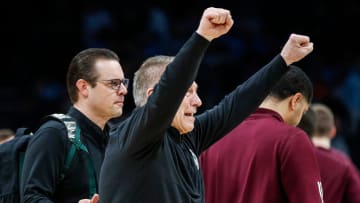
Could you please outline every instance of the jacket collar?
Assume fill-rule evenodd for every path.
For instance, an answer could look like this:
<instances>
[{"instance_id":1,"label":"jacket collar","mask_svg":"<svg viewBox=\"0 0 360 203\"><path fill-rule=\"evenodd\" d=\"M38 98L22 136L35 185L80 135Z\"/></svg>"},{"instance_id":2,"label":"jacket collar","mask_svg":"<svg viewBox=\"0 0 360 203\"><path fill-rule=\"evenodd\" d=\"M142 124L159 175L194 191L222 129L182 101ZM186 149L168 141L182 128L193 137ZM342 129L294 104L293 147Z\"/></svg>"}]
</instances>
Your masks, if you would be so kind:
<instances>
[{"instance_id":1,"label":"jacket collar","mask_svg":"<svg viewBox=\"0 0 360 203\"><path fill-rule=\"evenodd\" d=\"M89 139L93 139L102 146L106 144L108 137L109 127L107 123L104 129L105 130L103 130L93 122L89 119L81 112L77 109L71 106L67 114L74 118L80 127L82 132L82 136L85 136L91 138Z\"/></svg>"},{"instance_id":2,"label":"jacket collar","mask_svg":"<svg viewBox=\"0 0 360 203\"><path fill-rule=\"evenodd\" d=\"M264 108L259 108L248 118L257 118L268 117L272 117L279 121L284 122L284 121L280 114L273 110Z\"/></svg>"}]
</instances>

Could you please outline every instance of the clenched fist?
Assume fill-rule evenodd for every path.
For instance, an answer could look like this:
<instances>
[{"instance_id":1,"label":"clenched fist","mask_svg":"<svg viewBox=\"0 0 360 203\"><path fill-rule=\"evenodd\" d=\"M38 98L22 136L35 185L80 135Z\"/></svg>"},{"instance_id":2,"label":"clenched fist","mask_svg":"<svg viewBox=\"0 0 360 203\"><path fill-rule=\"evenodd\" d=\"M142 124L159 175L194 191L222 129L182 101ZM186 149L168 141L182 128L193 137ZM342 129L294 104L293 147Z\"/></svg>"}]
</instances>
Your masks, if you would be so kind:
<instances>
[{"instance_id":1,"label":"clenched fist","mask_svg":"<svg viewBox=\"0 0 360 203\"><path fill-rule=\"evenodd\" d=\"M287 65L289 65L302 59L306 56L313 51L313 44L308 36L296 34L291 34L288 40L282 50L280 54L285 61Z\"/></svg>"},{"instance_id":2,"label":"clenched fist","mask_svg":"<svg viewBox=\"0 0 360 203\"><path fill-rule=\"evenodd\" d=\"M209 7L204 11L198 28L196 32L205 38L210 41L221 36L225 34L229 31L232 26L234 22L231 15L229 10L224 9L220 8Z\"/></svg>"}]
</instances>

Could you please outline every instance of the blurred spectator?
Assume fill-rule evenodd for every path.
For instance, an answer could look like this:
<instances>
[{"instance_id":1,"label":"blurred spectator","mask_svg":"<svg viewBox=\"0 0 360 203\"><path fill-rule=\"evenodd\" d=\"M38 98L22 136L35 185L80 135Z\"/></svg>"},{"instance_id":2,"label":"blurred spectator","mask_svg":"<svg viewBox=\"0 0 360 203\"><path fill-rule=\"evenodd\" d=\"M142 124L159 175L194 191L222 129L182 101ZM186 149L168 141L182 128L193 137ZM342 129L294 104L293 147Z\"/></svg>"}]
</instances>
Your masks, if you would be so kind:
<instances>
[{"instance_id":1,"label":"blurred spectator","mask_svg":"<svg viewBox=\"0 0 360 203\"><path fill-rule=\"evenodd\" d=\"M85 5L87 5L84 13L82 17L83 25L83 43L86 48L106 48L111 45L108 41L112 38L108 35L111 34L111 29L114 29L115 25L113 21L113 17L111 15L110 11L99 2L95 1L91 1Z\"/></svg>"},{"instance_id":2,"label":"blurred spectator","mask_svg":"<svg viewBox=\"0 0 360 203\"><path fill-rule=\"evenodd\" d=\"M350 115L349 111L339 98L333 96L323 99L322 103L326 105L331 109L334 116L336 131L336 136L332 139L331 140L331 147L333 147L341 151L346 154L346 155L351 156L351 151L350 147L348 143L351 137L351 134L348 126L350 125Z\"/></svg>"},{"instance_id":3,"label":"blurred spectator","mask_svg":"<svg viewBox=\"0 0 360 203\"><path fill-rule=\"evenodd\" d=\"M308 134L315 146L315 151L320 169L321 179L323 186L324 202L339 203L345 202L348 203L360 203L360 175L358 169L344 153L331 147L330 142L336 135L336 129L334 115L329 107L321 103L314 103L303 117L298 126Z\"/></svg>"},{"instance_id":4,"label":"blurred spectator","mask_svg":"<svg viewBox=\"0 0 360 203\"><path fill-rule=\"evenodd\" d=\"M3 25L4 43L6 52L3 54L4 62L3 74L17 77L4 77L0 83L0 100L1 126L14 129L20 125L30 126L46 112L60 111L59 102L47 102L31 94L38 90L36 82L55 75L57 81L62 81L65 74L66 63L74 52L85 47L106 47L114 50L119 54L126 73L131 76L143 60L150 54L162 52L171 55L180 47L194 26L194 18L198 17L199 10L210 4L208 0L192 1L188 0L176 1L157 0L153 1L130 1L125 5L122 1L106 0L92 0L88 1L23 1L20 8L17 1L8 1ZM332 144L353 157L360 167L359 105L358 96L358 65L347 65L359 57L359 40L355 40L359 34L351 25L355 25L360 14L360 1L350 0L343 4L343 12L339 12L339 4L334 1L316 1L304 0L312 6L306 9L306 16L298 15L286 1L270 1L256 0L254 1L213 1L212 5L220 5L225 8L230 8L235 22L234 28L231 33L213 44L204 60L204 74L199 74L200 95L207 99L201 109L205 110L220 100L223 94L232 90L240 79L245 78L255 72L256 68L268 60L274 51L280 49L278 45L289 32L308 33L317 44L314 53L305 61L310 61L306 71L314 83L315 92L314 99L324 101L330 96L334 96L341 100L355 119L343 119L340 108L331 108L342 126ZM124 109L126 115L134 108L130 90ZM282 22L284 18L291 19L291 24L284 26ZM345 30L339 34L333 30ZM342 50L340 54L332 50ZM236 71L236 74L223 74ZM41 63L38 62L41 54ZM351 68L355 70L353 75ZM154 40L155 35L159 38Z\"/></svg>"},{"instance_id":5,"label":"blurred spectator","mask_svg":"<svg viewBox=\"0 0 360 203\"><path fill-rule=\"evenodd\" d=\"M358 125L360 121L360 68L360 64L353 64L343 81L336 89L334 94L341 100L347 109L350 114L350 118L349 129L352 134L354 135L358 134L356 132L358 129Z\"/></svg>"},{"instance_id":6,"label":"blurred spectator","mask_svg":"<svg viewBox=\"0 0 360 203\"><path fill-rule=\"evenodd\" d=\"M171 43L171 39L169 27L169 21L168 17L166 13L160 6L154 6L156 5L149 7L148 26L148 32L143 37L147 38L147 45L145 45L144 54L148 56L157 54L160 52L166 52L169 50Z\"/></svg>"}]
</instances>

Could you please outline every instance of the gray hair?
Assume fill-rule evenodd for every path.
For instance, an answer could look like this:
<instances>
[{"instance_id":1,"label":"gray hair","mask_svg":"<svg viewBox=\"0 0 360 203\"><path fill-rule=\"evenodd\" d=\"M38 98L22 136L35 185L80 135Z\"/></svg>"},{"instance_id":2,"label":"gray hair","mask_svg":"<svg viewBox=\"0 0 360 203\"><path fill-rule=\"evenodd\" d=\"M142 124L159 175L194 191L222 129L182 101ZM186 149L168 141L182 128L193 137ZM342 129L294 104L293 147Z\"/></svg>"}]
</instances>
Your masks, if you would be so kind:
<instances>
[{"instance_id":1,"label":"gray hair","mask_svg":"<svg viewBox=\"0 0 360 203\"><path fill-rule=\"evenodd\" d=\"M144 106L147 101L147 97L146 93L149 88L153 88L158 81L159 81L162 74L165 70L168 64L172 62L174 58L173 56L158 55L158 56L151 57L145 60L140 67L135 73L134 75L133 88L133 93L134 101L136 106Z\"/></svg>"}]
</instances>

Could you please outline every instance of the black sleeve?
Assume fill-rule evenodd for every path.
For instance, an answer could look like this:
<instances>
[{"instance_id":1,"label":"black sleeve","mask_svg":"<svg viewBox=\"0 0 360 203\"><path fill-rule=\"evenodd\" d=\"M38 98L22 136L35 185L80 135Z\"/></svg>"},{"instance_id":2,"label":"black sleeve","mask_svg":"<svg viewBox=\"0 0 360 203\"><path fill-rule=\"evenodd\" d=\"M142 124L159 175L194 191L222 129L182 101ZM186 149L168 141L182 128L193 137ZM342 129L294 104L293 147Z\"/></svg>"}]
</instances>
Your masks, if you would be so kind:
<instances>
[{"instance_id":1,"label":"black sleeve","mask_svg":"<svg viewBox=\"0 0 360 203\"><path fill-rule=\"evenodd\" d=\"M56 188L56 184L64 165L65 153L67 142L66 127L60 123L55 121L49 121L42 126L35 134L28 146L25 156L22 174L21 189L21 198L23 203L32 203L39 202L43 203L52 202L51 198L52 198Z\"/></svg>"},{"instance_id":2,"label":"black sleeve","mask_svg":"<svg viewBox=\"0 0 360 203\"><path fill-rule=\"evenodd\" d=\"M155 87L152 95L148 99L147 103L139 110L132 114L131 127L130 148L135 152L141 150L145 147L158 143L163 139L164 133L170 126L174 116L184 97L188 89L194 81L197 75L199 67L205 52L210 42L196 33L194 33L181 49L175 57L174 61L168 65L159 82Z\"/></svg>"},{"instance_id":3,"label":"black sleeve","mask_svg":"<svg viewBox=\"0 0 360 203\"><path fill-rule=\"evenodd\" d=\"M273 60L258 71L242 84L240 85L222 100L218 105L198 116L196 120L193 138L197 147L198 153L200 153L212 144L224 136L239 124L256 109L270 92L271 89L282 76L287 72L288 68L285 62L279 54Z\"/></svg>"}]
</instances>

